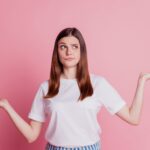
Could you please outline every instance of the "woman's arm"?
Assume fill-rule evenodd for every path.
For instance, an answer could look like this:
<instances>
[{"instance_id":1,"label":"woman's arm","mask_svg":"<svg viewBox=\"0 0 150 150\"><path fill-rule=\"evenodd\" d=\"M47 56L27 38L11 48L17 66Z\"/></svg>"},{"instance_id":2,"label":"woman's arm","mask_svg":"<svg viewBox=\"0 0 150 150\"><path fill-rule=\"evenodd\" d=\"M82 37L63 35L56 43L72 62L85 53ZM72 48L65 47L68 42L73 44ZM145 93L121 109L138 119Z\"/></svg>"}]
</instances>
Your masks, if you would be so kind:
<instances>
[{"instance_id":1,"label":"woman's arm","mask_svg":"<svg viewBox=\"0 0 150 150\"><path fill-rule=\"evenodd\" d=\"M6 111L13 122L17 128L23 135L29 143L30 143L36 140L40 133L42 125L42 122L40 122L32 120L30 122L30 124L29 124L21 118L18 114L13 108L7 100L8 99L4 99L0 98L0 108L2 108Z\"/></svg>"},{"instance_id":2,"label":"woman's arm","mask_svg":"<svg viewBox=\"0 0 150 150\"><path fill-rule=\"evenodd\" d=\"M146 81L150 79L150 73L144 73L146 74L141 73L138 79L138 80L137 86L134 98L132 103L130 107L129 107L126 105L118 112L115 114L125 121L133 125L138 125L140 121L140 116L142 108L143 103L143 99L144 87Z\"/></svg>"}]
</instances>

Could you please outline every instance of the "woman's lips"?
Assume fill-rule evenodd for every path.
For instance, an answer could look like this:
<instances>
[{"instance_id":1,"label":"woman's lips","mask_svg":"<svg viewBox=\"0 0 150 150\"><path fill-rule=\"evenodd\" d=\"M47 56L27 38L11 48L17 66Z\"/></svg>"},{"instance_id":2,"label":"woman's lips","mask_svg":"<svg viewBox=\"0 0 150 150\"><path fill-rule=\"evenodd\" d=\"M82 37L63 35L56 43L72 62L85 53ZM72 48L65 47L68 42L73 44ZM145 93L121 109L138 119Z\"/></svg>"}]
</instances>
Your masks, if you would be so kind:
<instances>
[{"instance_id":1,"label":"woman's lips","mask_svg":"<svg viewBox=\"0 0 150 150\"><path fill-rule=\"evenodd\" d=\"M70 61L74 59L75 58L67 58L64 60L66 60Z\"/></svg>"}]
</instances>

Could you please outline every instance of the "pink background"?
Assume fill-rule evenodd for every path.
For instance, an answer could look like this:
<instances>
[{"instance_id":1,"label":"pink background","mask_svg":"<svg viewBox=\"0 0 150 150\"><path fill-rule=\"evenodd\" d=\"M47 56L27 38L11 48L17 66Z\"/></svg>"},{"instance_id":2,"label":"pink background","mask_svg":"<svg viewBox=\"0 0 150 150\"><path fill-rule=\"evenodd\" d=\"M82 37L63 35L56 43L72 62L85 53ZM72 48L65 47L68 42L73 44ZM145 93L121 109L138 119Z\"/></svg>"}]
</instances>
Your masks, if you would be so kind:
<instances>
[{"instance_id":1,"label":"pink background","mask_svg":"<svg viewBox=\"0 0 150 150\"><path fill-rule=\"evenodd\" d=\"M74 1L68 0L59 1L55 0L47 0L43 1L37 0L26 0L22 1L18 0L10 1L12 0L1 0L0 9L0 84L0 97L4 97L8 99L11 104L14 108L25 121L29 122L27 116L35 93L40 83L49 77L52 49L53 51L54 41L59 31L66 27L77 27L82 33L87 44L89 67L90 72L105 76L116 89L129 105L131 105L134 95L137 83L137 80L140 72L150 72L150 46L149 42L150 36L150 22L149 18L150 12L149 8L150 4L149 0L124 0L120 1L114 0L97 0L93 1L88 0L84 1L78 0ZM133 126L127 123L116 116L111 116L104 107L99 114L98 118L102 129L102 150L150 150L150 124L149 117L150 111L149 107L150 103L150 95L148 91L150 90L150 84L146 84L144 94L144 102L141 119L141 122L139 126ZM29 150L33 149L42 150L45 146L44 133L48 124L44 124L40 137L34 143L29 144L16 128L4 110L0 110L0 149L7 150Z\"/></svg>"}]
</instances>

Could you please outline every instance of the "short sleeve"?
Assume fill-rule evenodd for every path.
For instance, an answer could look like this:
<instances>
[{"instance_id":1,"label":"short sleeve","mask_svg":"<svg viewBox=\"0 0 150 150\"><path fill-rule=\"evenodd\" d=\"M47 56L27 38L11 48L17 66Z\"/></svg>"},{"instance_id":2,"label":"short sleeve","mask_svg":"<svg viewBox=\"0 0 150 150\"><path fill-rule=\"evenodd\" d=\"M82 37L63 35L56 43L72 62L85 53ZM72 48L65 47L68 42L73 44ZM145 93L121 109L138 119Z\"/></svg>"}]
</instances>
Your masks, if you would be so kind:
<instances>
[{"instance_id":1,"label":"short sleeve","mask_svg":"<svg viewBox=\"0 0 150 150\"><path fill-rule=\"evenodd\" d=\"M28 118L41 122L45 122L46 118L46 114L44 109L44 105L43 96L44 95L43 90L41 84L37 91L34 98L31 108L31 109L28 115Z\"/></svg>"},{"instance_id":2,"label":"short sleeve","mask_svg":"<svg viewBox=\"0 0 150 150\"><path fill-rule=\"evenodd\" d=\"M111 115L113 115L119 111L125 104L126 106L126 104L125 100L121 97L116 89L103 77L98 77L97 81L96 85L97 83L96 90L96 94L98 97L99 102L106 108Z\"/></svg>"}]
</instances>

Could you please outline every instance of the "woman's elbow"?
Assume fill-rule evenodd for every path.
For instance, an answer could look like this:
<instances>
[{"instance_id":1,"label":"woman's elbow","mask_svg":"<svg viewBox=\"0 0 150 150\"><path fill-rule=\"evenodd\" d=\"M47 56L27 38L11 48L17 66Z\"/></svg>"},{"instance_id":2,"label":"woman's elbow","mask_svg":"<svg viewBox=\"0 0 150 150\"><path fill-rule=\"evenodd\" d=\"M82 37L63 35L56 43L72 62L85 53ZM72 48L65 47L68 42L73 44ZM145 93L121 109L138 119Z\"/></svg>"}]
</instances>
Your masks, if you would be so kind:
<instances>
[{"instance_id":1,"label":"woman's elbow","mask_svg":"<svg viewBox=\"0 0 150 150\"><path fill-rule=\"evenodd\" d=\"M32 132L32 136L29 136L31 137L27 139L28 144L29 143L32 143L37 140L38 136L39 135L34 135Z\"/></svg>"},{"instance_id":2,"label":"woman's elbow","mask_svg":"<svg viewBox=\"0 0 150 150\"><path fill-rule=\"evenodd\" d=\"M134 126L138 126L140 123L140 121L133 121L129 122L129 123Z\"/></svg>"},{"instance_id":3,"label":"woman's elbow","mask_svg":"<svg viewBox=\"0 0 150 150\"><path fill-rule=\"evenodd\" d=\"M28 141L27 139L28 143L32 143L37 140L35 139L28 139Z\"/></svg>"}]
</instances>

